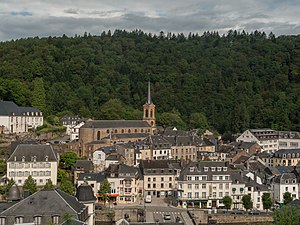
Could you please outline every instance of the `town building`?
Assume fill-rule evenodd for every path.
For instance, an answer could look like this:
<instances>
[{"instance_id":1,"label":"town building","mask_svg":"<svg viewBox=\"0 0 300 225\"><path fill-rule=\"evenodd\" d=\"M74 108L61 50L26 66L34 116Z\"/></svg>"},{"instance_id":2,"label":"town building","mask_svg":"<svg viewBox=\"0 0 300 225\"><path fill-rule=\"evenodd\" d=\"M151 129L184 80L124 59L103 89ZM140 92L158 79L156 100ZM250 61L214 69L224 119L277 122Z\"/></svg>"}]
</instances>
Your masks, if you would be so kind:
<instances>
[{"instance_id":1,"label":"town building","mask_svg":"<svg viewBox=\"0 0 300 225\"><path fill-rule=\"evenodd\" d=\"M1 202L0 207L1 210L0 215L0 224L10 225L23 224L27 224L42 225L52 223L50 224L58 225L64 223L66 218L65 217L67 214L72 220L79 221L75 224L93 224L88 221L93 218L89 214L88 207L78 201L75 197L68 194L58 189L45 189L35 193L24 199L20 199L20 193L16 190L12 192L11 201L9 202Z\"/></svg>"},{"instance_id":2,"label":"town building","mask_svg":"<svg viewBox=\"0 0 300 225\"><path fill-rule=\"evenodd\" d=\"M180 167L179 163L174 161L164 160L141 160L139 166L144 179L143 189L144 191L144 195L150 195L154 197L165 197L169 195L173 195L177 190L177 179L179 175Z\"/></svg>"},{"instance_id":3,"label":"town building","mask_svg":"<svg viewBox=\"0 0 300 225\"><path fill-rule=\"evenodd\" d=\"M127 141L136 141L144 139L148 135L152 135L156 129L155 106L152 101L151 97L150 88L150 81L148 87L148 95L147 100L143 107L144 114L143 116L143 120L88 120L84 125L80 127L79 131L78 152L80 157L86 156L84 157L92 158L92 154L98 147L104 147L97 142L102 140L106 140L106 143L112 145L118 142L122 141L122 137ZM118 135L122 136L116 137ZM115 136L115 141L113 138Z\"/></svg>"},{"instance_id":4,"label":"town building","mask_svg":"<svg viewBox=\"0 0 300 225\"><path fill-rule=\"evenodd\" d=\"M47 180L52 180L53 185L57 185L57 181L58 159L51 145L31 144L19 144L15 149L7 161L7 178L15 181L18 186L23 186L26 179L27 179L30 174L36 182L37 186L42 186L46 184Z\"/></svg>"},{"instance_id":5,"label":"town building","mask_svg":"<svg viewBox=\"0 0 300 225\"><path fill-rule=\"evenodd\" d=\"M178 181L178 200L179 206L185 208L189 206L195 207L196 204L200 208L218 208L224 206L222 202L223 196L231 196L232 182L231 171L227 162L221 162L201 161L199 162L192 162L187 165L181 172Z\"/></svg>"},{"instance_id":6,"label":"town building","mask_svg":"<svg viewBox=\"0 0 300 225\"><path fill-rule=\"evenodd\" d=\"M293 173L284 173L280 175L275 177L271 185L271 188L273 192L273 199L276 203L280 204L284 203L284 197L283 199L284 193L289 192L294 200L299 198L298 184L296 175Z\"/></svg>"},{"instance_id":7,"label":"town building","mask_svg":"<svg viewBox=\"0 0 300 225\"><path fill-rule=\"evenodd\" d=\"M278 150L279 146L279 135L277 131L270 129L248 129L239 136L236 140L238 142L253 142L258 143L263 149L261 150L269 152L274 152Z\"/></svg>"},{"instance_id":8,"label":"town building","mask_svg":"<svg viewBox=\"0 0 300 225\"><path fill-rule=\"evenodd\" d=\"M42 113L39 109L32 107L23 107L17 106L14 102L8 101L4 101L0 100L0 121L1 133L22 133L27 132L31 129L35 129L39 126L43 125L43 117Z\"/></svg>"},{"instance_id":9,"label":"town building","mask_svg":"<svg viewBox=\"0 0 300 225\"><path fill-rule=\"evenodd\" d=\"M300 149L280 149L273 154L271 158L272 161L269 160L271 166L296 166L300 160Z\"/></svg>"},{"instance_id":10,"label":"town building","mask_svg":"<svg viewBox=\"0 0 300 225\"><path fill-rule=\"evenodd\" d=\"M140 173L138 168L125 165L126 164L122 164L114 165L116 164L111 164L105 172L106 172L106 177L109 182L111 186L111 198L118 203L133 203L137 202L137 201L142 194L143 186L142 188L140 180L141 178Z\"/></svg>"}]
</instances>

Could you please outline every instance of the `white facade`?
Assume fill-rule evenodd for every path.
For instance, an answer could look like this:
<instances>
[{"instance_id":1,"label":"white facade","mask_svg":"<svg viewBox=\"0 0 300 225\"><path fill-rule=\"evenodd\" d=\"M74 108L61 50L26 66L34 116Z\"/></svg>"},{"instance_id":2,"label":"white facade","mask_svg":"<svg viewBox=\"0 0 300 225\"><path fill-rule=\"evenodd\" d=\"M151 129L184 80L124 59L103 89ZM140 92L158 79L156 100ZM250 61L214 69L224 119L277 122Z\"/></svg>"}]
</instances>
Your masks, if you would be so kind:
<instances>
[{"instance_id":1,"label":"white facade","mask_svg":"<svg viewBox=\"0 0 300 225\"><path fill-rule=\"evenodd\" d=\"M82 122L76 125L67 126L67 130L66 131L69 136L70 134L70 141L77 140L79 139L79 131L80 127L84 125L86 123Z\"/></svg>"},{"instance_id":2,"label":"white facade","mask_svg":"<svg viewBox=\"0 0 300 225\"><path fill-rule=\"evenodd\" d=\"M298 193L299 187L295 177L294 179L288 180L284 180L281 182L275 182L271 185L273 192L273 197L274 201L278 203L283 203L284 201L284 197L283 199L284 193L289 192L293 198L293 200L299 198L299 191Z\"/></svg>"},{"instance_id":3,"label":"white facade","mask_svg":"<svg viewBox=\"0 0 300 225\"><path fill-rule=\"evenodd\" d=\"M277 151L279 149L279 145L278 132L274 130L268 129L248 129L239 136L236 140L238 142L253 142L258 144L262 147L262 151L266 151L269 153Z\"/></svg>"},{"instance_id":4,"label":"white facade","mask_svg":"<svg viewBox=\"0 0 300 225\"><path fill-rule=\"evenodd\" d=\"M105 152L99 149L97 149L93 154L93 159L92 159L95 171L102 171L106 168L107 168L105 164L106 154Z\"/></svg>"},{"instance_id":5,"label":"white facade","mask_svg":"<svg viewBox=\"0 0 300 225\"><path fill-rule=\"evenodd\" d=\"M171 147L170 149L153 149L152 151L153 153L152 152L153 156L153 159L172 159L171 151Z\"/></svg>"},{"instance_id":6,"label":"white facade","mask_svg":"<svg viewBox=\"0 0 300 225\"><path fill-rule=\"evenodd\" d=\"M19 133L28 132L29 129L34 129L38 127L39 126L43 125L43 117L41 112L29 112L24 115L19 116L13 115L6 116L4 115L0 116L0 125L4 125L4 133Z\"/></svg>"},{"instance_id":7,"label":"white facade","mask_svg":"<svg viewBox=\"0 0 300 225\"><path fill-rule=\"evenodd\" d=\"M57 185L57 174L58 162L47 162L46 160L43 162L35 162L37 161L27 162L18 161L12 162L7 162L7 175L8 179L12 179L11 178L15 181L18 186L23 186L25 181L28 177L30 175L35 179L37 186L42 186L46 184L47 180L51 180L53 184L53 185Z\"/></svg>"},{"instance_id":8,"label":"white facade","mask_svg":"<svg viewBox=\"0 0 300 225\"><path fill-rule=\"evenodd\" d=\"M52 146L48 145L30 144L19 144L16 148L10 157L7 161L7 178L10 179L12 178L18 186L23 186L26 179L30 176L36 181L37 186L44 186L48 179L52 181L53 185L57 185L58 158L54 152Z\"/></svg>"}]
</instances>

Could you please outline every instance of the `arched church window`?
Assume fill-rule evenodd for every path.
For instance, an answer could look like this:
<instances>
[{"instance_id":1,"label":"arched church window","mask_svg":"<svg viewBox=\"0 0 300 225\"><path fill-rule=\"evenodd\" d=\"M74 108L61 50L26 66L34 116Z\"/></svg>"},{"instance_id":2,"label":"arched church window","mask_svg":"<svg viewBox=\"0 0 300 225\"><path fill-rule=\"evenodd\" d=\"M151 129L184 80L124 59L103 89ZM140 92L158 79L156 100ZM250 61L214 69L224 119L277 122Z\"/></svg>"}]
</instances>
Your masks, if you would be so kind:
<instances>
[{"instance_id":1,"label":"arched church window","mask_svg":"<svg viewBox=\"0 0 300 225\"><path fill-rule=\"evenodd\" d=\"M109 133L109 129L108 128L106 132Z\"/></svg>"},{"instance_id":2,"label":"arched church window","mask_svg":"<svg viewBox=\"0 0 300 225\"><path fill-rule=\"evenodd\" d=\"M153 110L151 110L150 112L150 116L152 119L153 115Z\"/></svg>"},{"instance_id":3,"label":"arched church window","mask_svg":"<svg viewBox=\"0 0 300 225\"><path fill-rule=\"evenodd\" d=\"M145 117L148 118L149 116L149 112L147 108L145 111Z\"/></svg>"}]
</instances>

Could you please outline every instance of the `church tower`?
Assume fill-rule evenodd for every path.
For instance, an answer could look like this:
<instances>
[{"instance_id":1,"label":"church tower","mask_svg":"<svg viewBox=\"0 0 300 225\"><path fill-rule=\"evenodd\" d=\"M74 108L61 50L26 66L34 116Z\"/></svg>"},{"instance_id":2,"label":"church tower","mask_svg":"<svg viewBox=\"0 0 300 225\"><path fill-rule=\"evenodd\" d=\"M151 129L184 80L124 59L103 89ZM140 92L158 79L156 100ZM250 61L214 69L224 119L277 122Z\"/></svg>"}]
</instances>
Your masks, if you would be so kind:
<instances>
[{"instance_id":1,"label":"church tower","mask_svg":"<svg viewBox=\"0 0 300 225\"><path fill-rule=\"evenodd\" d=\"M155 106L152 101L151 98L151 93L150 84L150 80L148 83L148 91L147 100L145 104L143 106L143 120L148 122L151 126L153 128L157 127L156 126L155 111Z\"/></svg>"}]
</instances>

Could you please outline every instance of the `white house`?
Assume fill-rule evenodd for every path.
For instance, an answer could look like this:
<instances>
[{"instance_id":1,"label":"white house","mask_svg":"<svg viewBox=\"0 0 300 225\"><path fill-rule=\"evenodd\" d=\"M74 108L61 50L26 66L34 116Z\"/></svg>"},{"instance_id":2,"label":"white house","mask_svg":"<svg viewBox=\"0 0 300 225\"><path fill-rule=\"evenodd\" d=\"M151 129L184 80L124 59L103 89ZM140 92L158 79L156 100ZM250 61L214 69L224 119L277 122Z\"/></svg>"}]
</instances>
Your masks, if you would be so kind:
<instances>
[{"instance_id":1,"label":"white house","mask_svg":"<svg viewBox=\"0 0 300 225\"><path fill-rule=\"evenodd\" d=\"M77 124L70 127L69 128L70 141L77 140L79 139L79 131L80 127L84 125L85 123L86 122L81 122Z\"/></svg>"},{"instance_id":2,"label":"white house","mask_svg":"<svg viewBox=\"0 0 300 225\"><path fill-rule=\"evenodd\" d=\"M291 195L293 199L297 199L299 198L298 187L297 179L295 174L291 173L284 173L280 175L276 177L275 177L274 181L271 185L271 186L273 193L273 197L274 201L278 203L283 203L284 201L284 197L283 199L284 193L288 192L292 194Z\"/></svg>"},{"instance_id":3,"label":"white house","mask_svg":"<svg viewBox=\"0 0 300 225\"><path fill-rule=\"evenodd\" d=\"M21 107L17 106L14 102L8 101L1 101L0 99L0 127L3 126L3 132L6 133L19 133L28 132L29 129L33 129L39 126L43 125L43 116L41 111L33 107Z\"/></svg>"},{"instance_id":4,"label":"white house","mask_svg":"<svg viewBox=\"0 0 300 225\"><path fill-rule=\"evenodd\" d=\"M238 142L253 142L257 143L263 148L262 151L267 151L268 153L277 151L279 148L279 136L278 131L277 131L270 129L248 129L239 136L236 140Z\"/></svg>"},{"instance_id":5,"label":"white house","mask_svg":"<svg viewBox=\"0 0 300 225\"><path fill-rule=\"evenodd\" d=\"M108 167L106 160L106 159L111 153L115 152L115 147L113 146L107 146L105 147L104 147L97 149L93 152L93 159L92 159L94 166L94 170L97 172L102 171Z\"/></svg>"},{"instance_id":6,"label":"white house","mask_svg":"<svg viewBox=\"0 0 300 225\"><path fill-rule=\"evenodd\" d=\"M29 144L21 144L16 147L14 151L7 161L7 175L8 179L13 179L18 186L23 186L25 181L28 177L30 175L35 179L37 186L42 186L46 184L47 180L51 180L54 186L57 184L57 179L58 159L51 145Z\"/></svg>"},{"instance_id":7,"label":"white house","mask_svg":"<svg viewBox=\"0 0 300 225\"><path fill-rule=\"evenodd\" d=\"M300 134L299 132L289 131L279 131L279 149L296 149L300 148Z\"/></svg>"}]
</instances>

